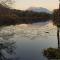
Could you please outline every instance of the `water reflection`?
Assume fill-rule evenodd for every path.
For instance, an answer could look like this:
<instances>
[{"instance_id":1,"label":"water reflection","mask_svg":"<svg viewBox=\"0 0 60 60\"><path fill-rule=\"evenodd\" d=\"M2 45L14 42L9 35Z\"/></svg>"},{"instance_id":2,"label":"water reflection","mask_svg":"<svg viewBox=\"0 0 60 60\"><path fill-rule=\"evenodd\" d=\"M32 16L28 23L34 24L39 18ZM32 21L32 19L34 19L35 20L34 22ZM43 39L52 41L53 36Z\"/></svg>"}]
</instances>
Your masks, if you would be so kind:
<instances>
[{"instance_id":1,"label":"water reflection","mask_svg":"<svg viewBox=\"0 0 60 60\"><path fill-rule=\"evenodd\" d=\"M14 34L15 33L8 34L10 33L4 33L0 34L0 60L11 60L13 59L9 57L15 53L14 51L16 47L15 44L16 42L12 40L9 39L13 38ZM0 32L2 32L1 30Z\"/></svg>"},{"instance_id":2,"label":"water reflection","mask_svg":"<svg viewBox=\"0 0 60 60\"><path fill-rule=\"evenodd\" d=\"M32 26L29 25L25 26L25 24L22 28L20 25L13 26L5 27L1 30L0 31L0 37L1 49L0 49L3 53L4 54L0 53L3 54L0 56L3 56L7 59L0 59L1 60L19 60L17 59L22 60L48 60L44 58L42 54L42 50L43 48L47 48L52 46L53 47L57 47L56 31L56 27L53 27L52 23L48 23L48 24L42 26L38 25L39 26L31 25ZM10 58L9 56L13 54L13 53L10 52L14 52L15 49L16 51L16 54L17 58ZM15 42L16 44L16 50L15 48ZM13 50L13 51L11 51L10 50L11 47L11 50ZM12 49L12 45L13 47L13 49ZM7 58L6 56L7 54ZM2 48L3 47L5 48ZM19 57L21 58L18 58Z\"/></svg>"},{"instance_id":3,"label":"water reflection","mask_svg":"<svg viewBox=\"0 0 60 60\"><path fill-rule=\"evenodd\" d=\"M57 32L56 36L57 34L56 38L57 36L57 41L58 47L56 48L52 48L50 47L43 51L45 52L43 53L47 58L49 60L54 60L52 59L59 60L60 60L60 27L57 26Z\"/></svg>"}]
</instances>

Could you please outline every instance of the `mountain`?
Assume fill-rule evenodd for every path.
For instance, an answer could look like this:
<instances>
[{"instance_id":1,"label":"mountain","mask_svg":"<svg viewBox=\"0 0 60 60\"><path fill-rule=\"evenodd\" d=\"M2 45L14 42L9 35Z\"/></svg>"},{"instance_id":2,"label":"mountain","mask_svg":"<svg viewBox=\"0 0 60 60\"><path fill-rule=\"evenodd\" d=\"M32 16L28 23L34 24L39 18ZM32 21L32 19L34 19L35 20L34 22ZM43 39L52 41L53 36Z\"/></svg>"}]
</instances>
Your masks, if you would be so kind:
<instances>
[{"instance_id":1,"label":"mountain","mask_svg":"<svg viewBox=\"0 0 60 60\"><path fill-rule=\"evenodd\" d=\"M46 8L40 7L31 7L26 10L36 12L40 13L38 12L43 12L52 14L53 13Z\"/></svg>"}]
</instances>

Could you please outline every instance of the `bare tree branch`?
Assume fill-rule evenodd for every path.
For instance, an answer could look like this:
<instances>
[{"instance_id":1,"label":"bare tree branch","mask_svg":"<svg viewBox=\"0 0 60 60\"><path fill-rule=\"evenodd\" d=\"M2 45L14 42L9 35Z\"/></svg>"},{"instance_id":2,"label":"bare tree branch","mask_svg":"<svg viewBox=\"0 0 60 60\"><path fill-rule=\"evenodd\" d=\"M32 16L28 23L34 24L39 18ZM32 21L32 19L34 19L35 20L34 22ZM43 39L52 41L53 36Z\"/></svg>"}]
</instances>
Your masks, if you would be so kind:
<instances>
[{"instance_id":1,"label":"bare tree branch","mask_svg":"<svg viewBox=\"0 0 60 60\"><path fill-rule=\"evenodd\" d=\"M16 0L0 0L0 4L1 4L6 7L11 7L12 5L15 1Z\"/></svg>"}]
</instances>

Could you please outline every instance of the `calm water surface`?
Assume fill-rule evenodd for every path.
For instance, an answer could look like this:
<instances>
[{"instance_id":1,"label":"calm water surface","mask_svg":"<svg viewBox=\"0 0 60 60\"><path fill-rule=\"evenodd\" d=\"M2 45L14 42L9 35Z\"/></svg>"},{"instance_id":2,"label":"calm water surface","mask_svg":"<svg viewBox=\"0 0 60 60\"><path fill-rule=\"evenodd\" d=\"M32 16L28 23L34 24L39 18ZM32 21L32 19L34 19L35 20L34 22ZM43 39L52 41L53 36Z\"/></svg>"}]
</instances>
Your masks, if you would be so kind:
<instances>
[{"instance_id":1,"label":"calm water surface","mask_svg":"<svg viewBox=\"0 0 60 60\"><path fill-rule=\"evenodd\" d=\"M11 57L8 56L9 59L10 57L14 59L13 60L15 60L14 58L15 56L16 60L46 60L47 60L43 55L43 49L50 47L57 48L58 46L57 42L58 44L56 33L56 28L57 27L53 26L52 22L44 22L40 23L35 23L31 25L21 24L23 25L10 26L4 27L0 29L0 35L1 37L5 35L6 40L8 38L10 39L8 40L12 40L16 41L15 45L16 45L15 53L16 51L15 55L9 56ZM13 33L15 34L11 37L8 35L11 34ZM6 51L4 54L7 55Z\"/></svg>"}]
</instances>

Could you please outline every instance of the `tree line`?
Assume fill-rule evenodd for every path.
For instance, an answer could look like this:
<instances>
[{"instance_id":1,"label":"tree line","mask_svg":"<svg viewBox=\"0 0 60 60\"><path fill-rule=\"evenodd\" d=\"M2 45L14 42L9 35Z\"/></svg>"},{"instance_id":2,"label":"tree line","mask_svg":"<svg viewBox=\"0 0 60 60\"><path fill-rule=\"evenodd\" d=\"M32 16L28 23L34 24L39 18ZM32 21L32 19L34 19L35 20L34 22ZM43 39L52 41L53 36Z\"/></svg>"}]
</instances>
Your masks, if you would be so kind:
<instances>
[{"instance_id":1,"label":"tree line","mask_svg":"<svg viewBox=\"0 0 60 60\"><path fill-rule=\"evenodd\" d=\"M10 6L8 5L12 2L9 0L4 0L6 1L3 0L1 1L2 3L0 3L0 25L12 25L24 23L30 24L28 23L32 24L31 23L43 21L43 22L49 20L47 19L51 19L52 15L52 14L47 13L43 12L38 13L36 12L28 11L24 11L10 8ZM9 4L6 4L8 2L11 2ZM2 1L3 1L4 2L2 2Z\"/></svg>"}]
</instances>

